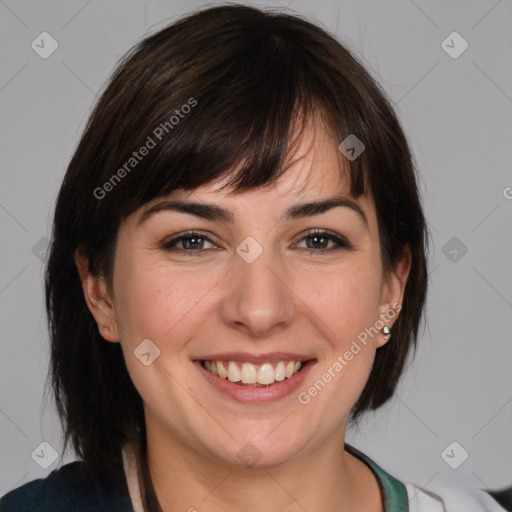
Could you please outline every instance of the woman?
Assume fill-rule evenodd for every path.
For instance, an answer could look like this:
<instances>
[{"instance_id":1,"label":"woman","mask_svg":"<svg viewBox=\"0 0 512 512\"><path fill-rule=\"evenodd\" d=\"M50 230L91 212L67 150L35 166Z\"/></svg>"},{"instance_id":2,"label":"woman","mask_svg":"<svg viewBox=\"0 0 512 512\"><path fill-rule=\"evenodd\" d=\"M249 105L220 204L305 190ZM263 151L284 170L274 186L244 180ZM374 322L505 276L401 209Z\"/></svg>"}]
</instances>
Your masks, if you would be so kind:
<instances>
[{"instance_id":1,"label":"woman","mask_svg":"<svg viewBox=\"0 0 512 512\"><path fill-rule=\"evenodd\" d=\"M144 40L122 61L95 108L68 169L57 203L46 280L47 308L51 331L53 388L66 435L81 460L53 472L48 478L27 484L0 500L0 511L51 511L305 510L368 511L442 510L442 499L395 479L363 454L345 443L346 425L385 403L393 394L411 347L416 343L427 288L426 229L409 148L396 116L379 87L344 47L323 30L297 17L233 5L198 11ZM503 510L482 492L471 499L474 510Z\"/></svg>"}]
</instances>

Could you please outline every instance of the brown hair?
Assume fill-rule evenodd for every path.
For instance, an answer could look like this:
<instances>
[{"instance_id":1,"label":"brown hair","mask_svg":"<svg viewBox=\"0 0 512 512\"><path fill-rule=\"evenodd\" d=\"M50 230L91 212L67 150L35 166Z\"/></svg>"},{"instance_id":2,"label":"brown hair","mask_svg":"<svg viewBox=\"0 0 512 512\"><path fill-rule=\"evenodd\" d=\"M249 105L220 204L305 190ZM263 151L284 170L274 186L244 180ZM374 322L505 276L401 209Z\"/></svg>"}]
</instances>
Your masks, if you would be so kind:
<instances>
[{"instance_id":1,"label":"brown hair","mask_svg":"<svg viewBox=\"0 0 512 512\"><path fill-rule=\"evenodd\" d=\"M238 192L274 182L284 172L291 131L301 111L303 119L320 112L341 142L352 133L365 144L365 151L349 165L352 196L371 193L375 202L384 268L390 270L408 247L413 258L400 315L394 325L390 342L378 349L370 377L350 416L353 422L365 411L376 409L392 396L411 346L415 346L427 290L426 249L428 239L411 153L397 117L381 89L348 50L326 31L297 16L239 5L229 5L204 9L183 18L141 41L123 58L98 101L70 163L57 200L46 280L46 301L51 339L51 382L65 434L65 447L71 442L90 474L96 478L121 472L121 449L126 440L138 443L143 470L144 499L150 510L158 507L145 462L145 431L142 401L128 375L120 345L104 342L86 305L74 259L75 250L82 248L88 257L91 272L111 278L118 229L122 220L148 201L179 188L193 189L231 172L231 184ZM151 145L149 138L155 143L144 158L131 161L135 149ZM229 171L243 162L236 174Z\"/></svg>"}]
</instances>

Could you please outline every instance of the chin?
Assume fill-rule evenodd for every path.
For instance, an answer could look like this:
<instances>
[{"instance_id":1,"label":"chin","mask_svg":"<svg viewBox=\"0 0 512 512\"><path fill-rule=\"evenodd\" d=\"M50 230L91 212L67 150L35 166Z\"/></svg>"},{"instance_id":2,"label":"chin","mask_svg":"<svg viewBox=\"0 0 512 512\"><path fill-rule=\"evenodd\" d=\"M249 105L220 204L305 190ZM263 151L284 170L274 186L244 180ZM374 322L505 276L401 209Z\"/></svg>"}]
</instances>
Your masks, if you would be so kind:
<instances>
[{"instance_id":1,"label":"chin","mask_svg":"<svg viewBox=\"0 0 512 512\"><path fill-rule=\"evenodd\" d=\"M243 435L239 434L234 439L228 438L225 448L219 454L218 445L214 449L220 458L224 459L226 463L230 465L260 468L276 466L288 462L296 456L302 449L306 440L297 439L296 436L284 430L278 434L271 430L276 428L275 422L271 428L263 429L254 427Z\"/></svg>"}]
</instances>

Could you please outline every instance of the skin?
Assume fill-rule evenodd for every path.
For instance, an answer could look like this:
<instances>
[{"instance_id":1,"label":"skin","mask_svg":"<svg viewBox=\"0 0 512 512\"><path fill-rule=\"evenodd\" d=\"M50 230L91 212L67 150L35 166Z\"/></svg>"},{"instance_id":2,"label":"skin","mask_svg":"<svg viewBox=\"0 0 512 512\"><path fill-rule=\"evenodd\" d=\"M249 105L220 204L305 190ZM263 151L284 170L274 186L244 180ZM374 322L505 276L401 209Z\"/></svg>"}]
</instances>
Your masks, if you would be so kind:
<instances>
[{"instance_id":1,"label":"skin","mask_svg":"<svg viewBox=\"0 0 512 512\"><path fill-rule=\"evenodd\" d=\"M120 227L113 274L113 293L109 293L105 280L88 272L86 259L76 255L85 298L105 340L121 343L132 380L144 400L150 472L159 501L166 512L190 510L302 511L383 511L382 498L376 478L366 465L343 450L347 417L367 382L376 350L390 339L381 334L369 338L367 344L308 405L299 404L296 393L270 404L241 404L216 391L199 373L191 361L200 355L229 351L260 353L287 351L310 355L317 360L299 391L307 390L347 350L360 332L369 327L402 300L410 265L409 251L391 272L383 272L375 208L371 196L354 199L365 214L368 225L349 207L337 207L318 215L285 221L281 215L292 204L325 199L339 193L349 198L349 185L338 143L320 121L309 124L279 181L271 186L236 194L228 189L220 191L223 179L191 191L178 190L165 198L214 204L233 211L234 223L212 221L173 211L161 211L138 223L144 213L164 198L155 199L129 216ZM203 253L195 257L163 248L163 243L186 230L201 230L212 242L204 241ZM336 243L313 245L309 229L329 230L347 239L352 247L329 251ZM144 366L132 353L144 339L150 339L162 352L152 365ZM249 235L263 247L263 253L250 265L237 254L236 247ZM261 458L253 467L243 466L236 453L249 442L256 446ZM384 323L391 327L396 318Z\"/></svg>"}]
</instances>

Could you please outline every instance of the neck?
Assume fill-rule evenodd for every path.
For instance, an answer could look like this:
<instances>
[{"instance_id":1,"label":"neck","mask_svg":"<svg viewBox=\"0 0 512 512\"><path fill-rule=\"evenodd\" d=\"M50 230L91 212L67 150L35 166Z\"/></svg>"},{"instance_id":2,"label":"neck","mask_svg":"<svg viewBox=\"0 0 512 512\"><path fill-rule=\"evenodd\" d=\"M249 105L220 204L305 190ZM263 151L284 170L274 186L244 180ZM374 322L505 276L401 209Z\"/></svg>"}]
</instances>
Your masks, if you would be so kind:
<instances>
[{"instance_id":1,"label":"neck","mask_svg":"<svg viewBox=\"0 0 512 512\"><path fill-rule=\"evenodd\" d=\"M345 512L356 510L364 510L370 512L383 512L382 500L378 483L372 472L363 462L344 451L344 433L302 452L285 463L266 467L235 465L206 456L151 424L147 429L148 466L155 493L164 512L176 512L206 510L213 512L243 510L254 512L267 512L274 509L283 512L324 512L328 511Z\"/></svg>"}]
</instances>

